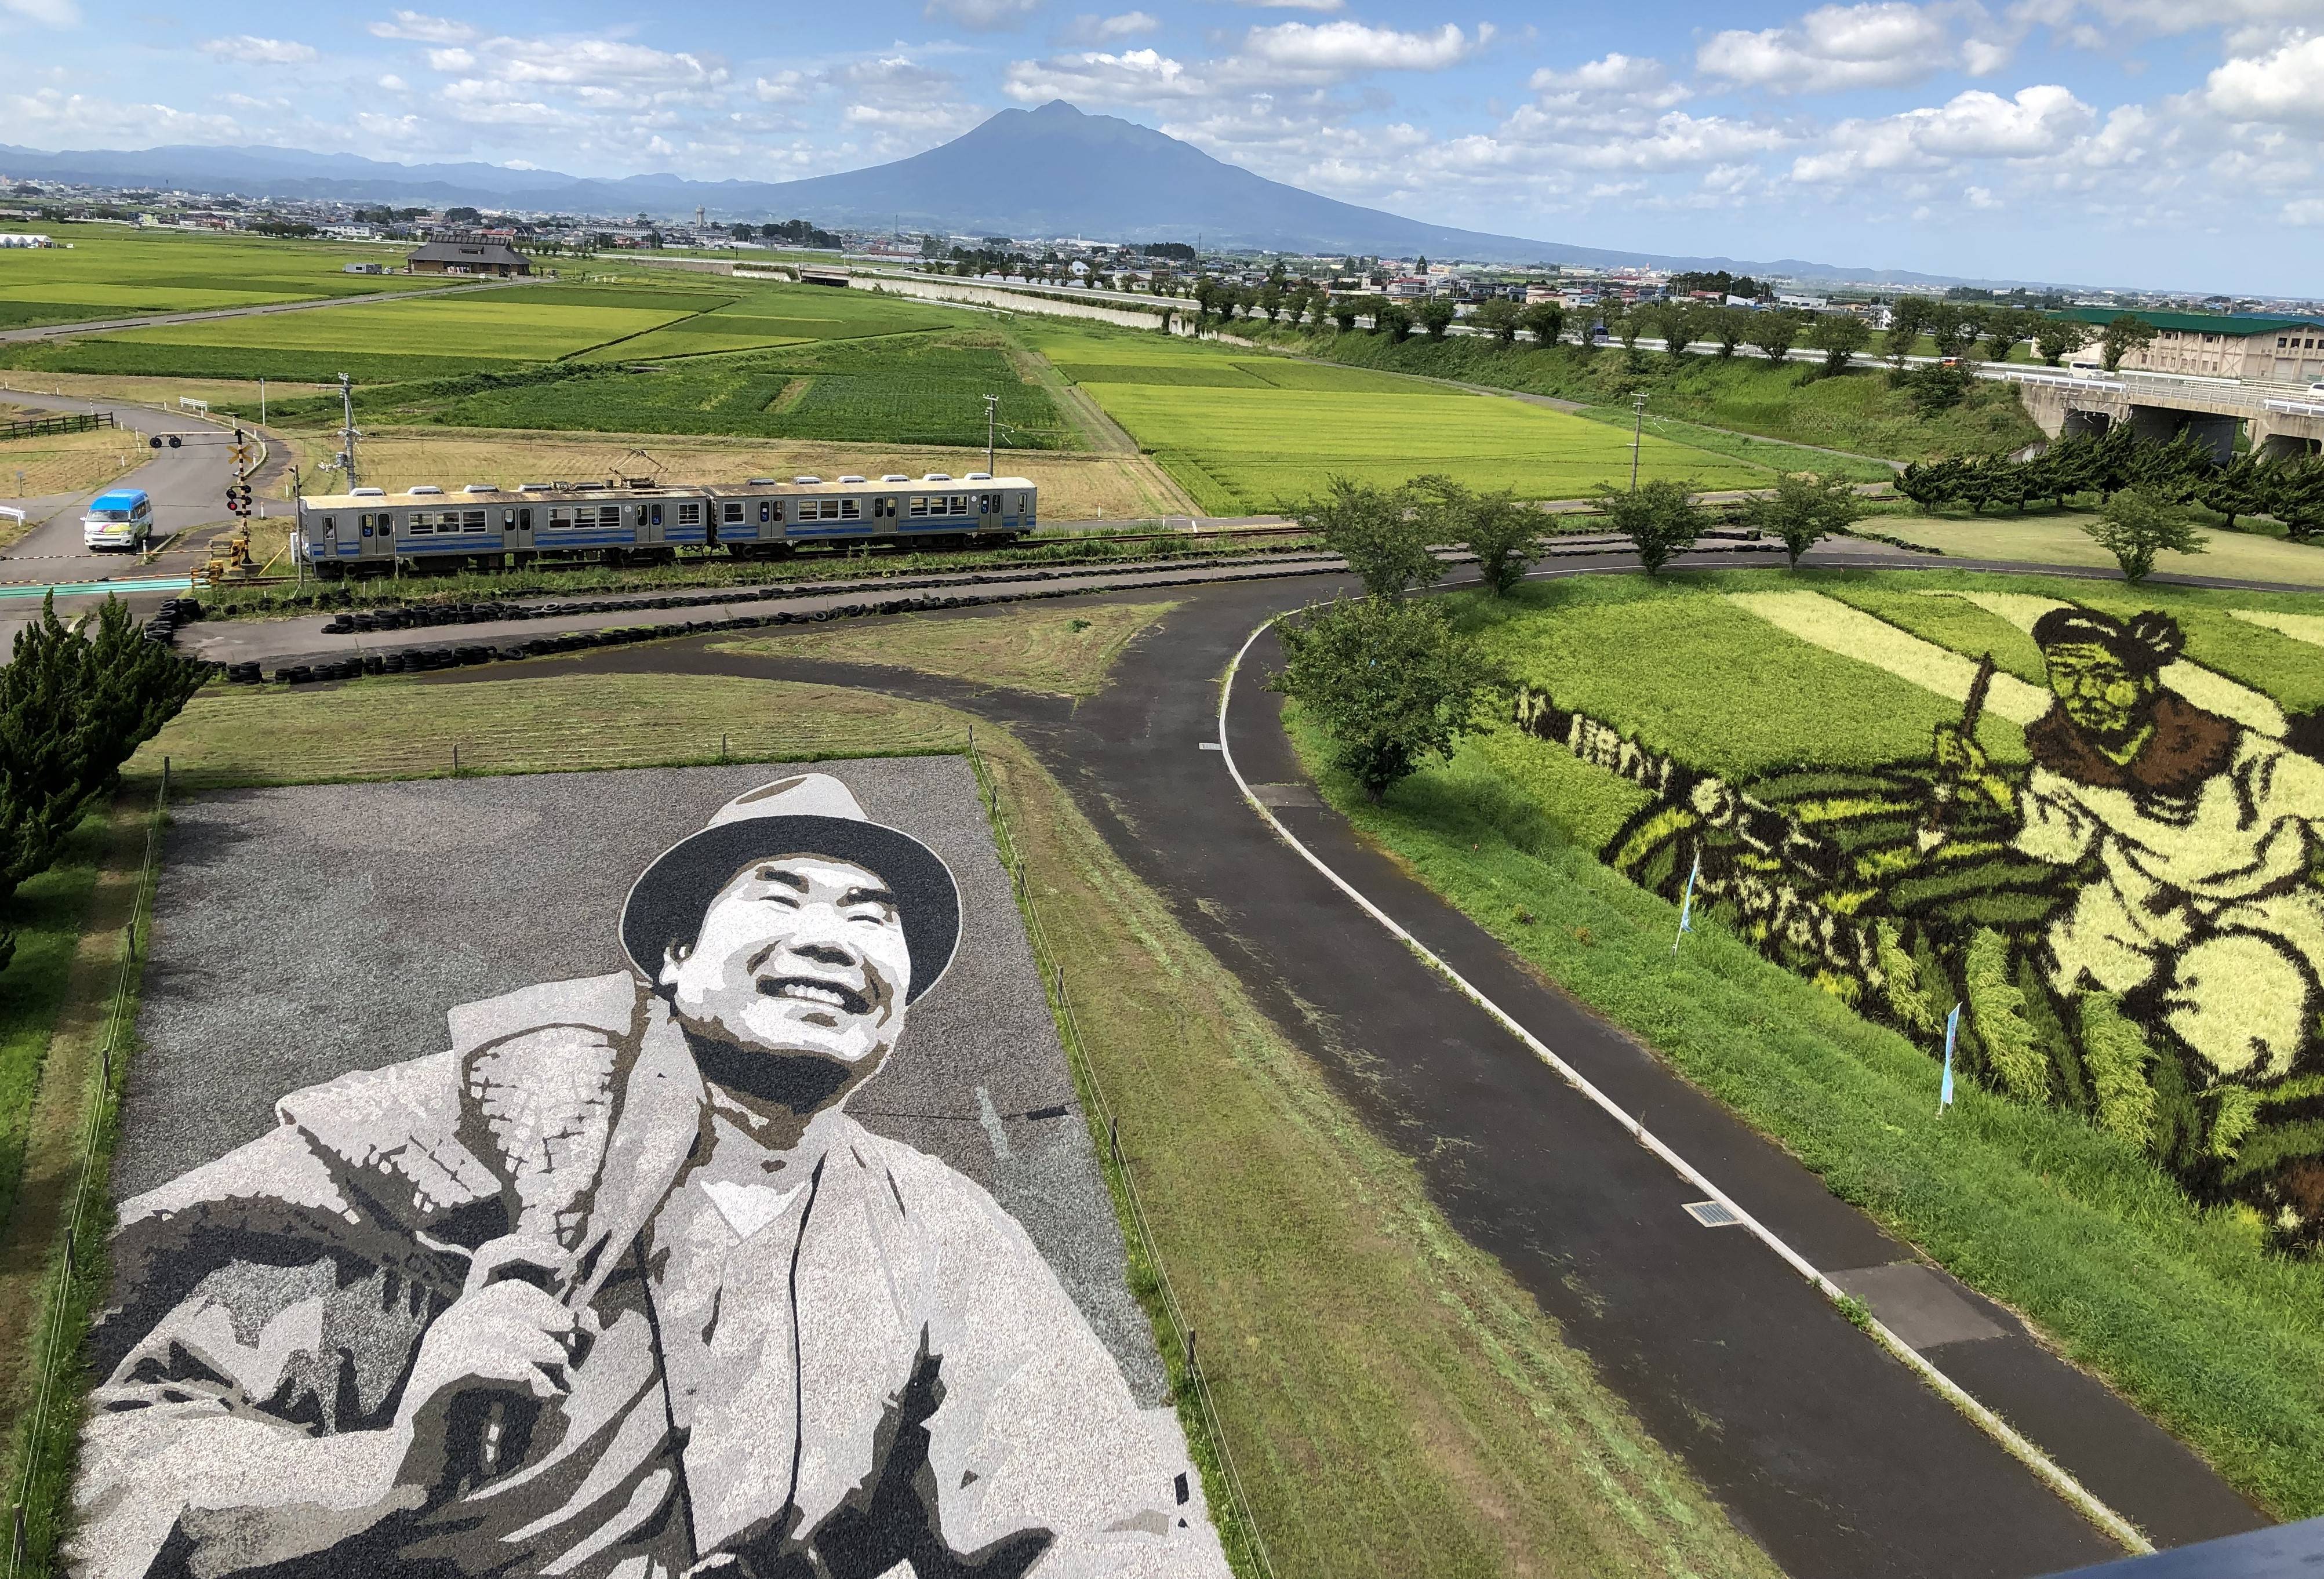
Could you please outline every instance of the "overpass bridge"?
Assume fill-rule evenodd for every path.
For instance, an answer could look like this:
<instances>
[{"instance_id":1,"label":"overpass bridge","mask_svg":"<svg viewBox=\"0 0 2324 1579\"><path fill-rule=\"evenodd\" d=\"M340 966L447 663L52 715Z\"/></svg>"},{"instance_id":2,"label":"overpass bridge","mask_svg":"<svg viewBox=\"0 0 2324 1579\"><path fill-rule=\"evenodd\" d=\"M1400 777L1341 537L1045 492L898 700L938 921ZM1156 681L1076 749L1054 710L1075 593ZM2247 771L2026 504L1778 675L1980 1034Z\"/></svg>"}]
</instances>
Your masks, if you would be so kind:
<instances>
[{"instance_id":1,"label":"overpass bridge","mask_svg":"<svg viewBox=\"0 0 2324 1579\"><path fill-rule=\"evenodd\" d=\"M2025 407L2038 427L2052 438L2082 431L2104 431L2126 421L2141 439L2170 439L2189 435L2209 447L2223 465L2232 459L2238 425L2248 422L2252 451L2267 457L2324 450L2324 396L2305 386L2130 370L2097 375L2054 369L1987 363L1977 369L1980 377L2017 383Z\"/></svg>"}]
</instances>

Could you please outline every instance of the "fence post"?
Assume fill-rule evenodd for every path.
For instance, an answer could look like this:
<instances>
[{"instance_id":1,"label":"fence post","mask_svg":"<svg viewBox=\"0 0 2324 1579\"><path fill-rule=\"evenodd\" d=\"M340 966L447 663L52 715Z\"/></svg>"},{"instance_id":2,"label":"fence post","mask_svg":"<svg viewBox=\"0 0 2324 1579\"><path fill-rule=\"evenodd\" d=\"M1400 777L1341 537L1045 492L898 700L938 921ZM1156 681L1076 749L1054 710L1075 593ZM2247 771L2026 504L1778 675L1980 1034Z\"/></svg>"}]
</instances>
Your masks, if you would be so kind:
<instances>
[{"instance_id":1,"label":"fence post","mask_svg":"<svg viewBox=\"0 0 2324 1579\"><path fill-rule=\"evenodd\" d=\"M171 758L165 754L162 766L161 794L165 801L171 786Z\"/></svg>"},{"instance_id":2,"label":"fence post","mask_svg":"<svg viewBox=\"0 0 2324 1579\"><path fill-rule=\"evenodd\" d=\"M77 1224L69 1223L64 1240L63 1251L64 1273L68 1283L75 1274L75 1250Z\"/></svg>"},{"instance_id":3,"label":"fence post","mask_svg":"<svg viewBox=\"0 0 2324 1579\"><path fill-rule=\"evenodd\" d=\"M13 1535L10 1566L12 1574L20 1569L25 1554L26 1543L26 1527L23 1504L20 1501L14 1504L13 1518Z\"/></svg>"},{"instance_id":4,"label":"fence post","mask_svg":"<svg viewBox=\"0 0 2324 1579\"><path fill-rule=\"evenodd\" d=\"M459 762L458 744L456 741L452 746L452 766L455 775L459 771Z\"/></svg>"},{"instance_id":5,"label":"fence post","mask_svg":"<svg viewBox=\"0 0 2324 1579\"><path fill-rule=\"evenodd\" d=\"M1196 1331L1191 1325L1186 1330L1184 1348L1185 1371L1191 1380L1196 1371Z\"/></svg>"},{"instance_id":6,"label":"fence post","mask_svg":"<svg viewBox=\"0 0 2324 1579\"><path fill-rule=\"evenodd\" d=\"M1119 1140L1120 1120L1117 1114L1110 1119L1109 1130L1110 1150L1112 1159L1118 1167L1120 1162L1120 1154Z\"/></svg>"}]
</instances>

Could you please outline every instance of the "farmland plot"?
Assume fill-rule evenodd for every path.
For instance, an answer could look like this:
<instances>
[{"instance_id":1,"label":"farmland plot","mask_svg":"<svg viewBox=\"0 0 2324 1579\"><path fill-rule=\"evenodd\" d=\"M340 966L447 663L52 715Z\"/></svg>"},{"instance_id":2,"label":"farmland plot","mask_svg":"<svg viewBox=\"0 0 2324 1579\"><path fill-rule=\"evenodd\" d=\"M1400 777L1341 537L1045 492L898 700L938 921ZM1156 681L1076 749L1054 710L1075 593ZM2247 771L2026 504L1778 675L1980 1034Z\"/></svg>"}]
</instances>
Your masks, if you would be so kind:
<instances>
[{"instance_id":1,"label":"farmland plot","mask_svg":"<svg viewBox=\"0 0 2324 1579\"><path fill-rule=\"evenodd\" d=\"M202 310L260 303L431 289L444 282L435 278L346 274L343 265L351 262L401 263L400 254L379 246L139 229L117 226L67 224L42 228L65 246L0 253L0 328L80 321L151 312Z\"/></svg>"},{"instance_id":2,"label":"farmland plot","mask_svg":"<svg viewBox=\"0 0 2324 1579\"><path fill-rule=\"evenodd\" d=\"M390 352L520 361L550 360L650 330L687 313L686 305L611 307L561 300L503 300L497 291L431 299L139 328L107 337L118 343L172 346L229 346L301 352Z\"/></svg>"}]
</instances>

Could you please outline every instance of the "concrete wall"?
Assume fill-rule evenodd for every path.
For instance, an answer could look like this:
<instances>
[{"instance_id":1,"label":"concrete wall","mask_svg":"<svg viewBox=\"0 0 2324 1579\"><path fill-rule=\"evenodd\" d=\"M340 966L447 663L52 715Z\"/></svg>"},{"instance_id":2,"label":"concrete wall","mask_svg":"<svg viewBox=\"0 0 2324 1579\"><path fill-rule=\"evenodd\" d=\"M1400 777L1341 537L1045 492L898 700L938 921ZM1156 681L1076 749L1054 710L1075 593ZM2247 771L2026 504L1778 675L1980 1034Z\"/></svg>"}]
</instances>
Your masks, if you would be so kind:
<instances>
[{"instance_id":1,"label":"concrete wall","mask_svg":"<svg viewBox=\"0 0 2324 1579\"><path fill-rule=\"evenodd\" d=\"M855 276L850 282L855 290L878 289L895 294L1009 311L1029 312L1105 322L1134 328L1151 330L1159 328L1161 311L1171 310L1176 319L1192 319L1194 303L1160 302L1153 312L1014 291L963 281Z\"/></svg>"}]
</instances>

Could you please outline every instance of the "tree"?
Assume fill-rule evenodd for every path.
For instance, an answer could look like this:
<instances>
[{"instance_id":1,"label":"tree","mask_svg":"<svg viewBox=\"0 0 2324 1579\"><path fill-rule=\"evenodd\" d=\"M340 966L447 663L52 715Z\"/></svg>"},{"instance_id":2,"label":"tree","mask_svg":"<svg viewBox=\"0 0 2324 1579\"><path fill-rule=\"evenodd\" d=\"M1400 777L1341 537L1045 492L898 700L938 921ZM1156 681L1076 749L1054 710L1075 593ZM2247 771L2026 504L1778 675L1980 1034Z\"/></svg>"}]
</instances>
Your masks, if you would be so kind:
<instances>
[{"instance_id":1,"label":"tree","mask_svg":"<svg viewBox=\"0 0 2324 1579\"><path fill-rule=\"evenodd\" d=\"M1902 381L1916 415L1925 420L1960 403L1974 385L1975 374L1969 367L1939 362L1918 366L1902 374Z\"/></svg>"},{"instance_id":2,"label":"tree","mask_svg":"<svg viewBox=\"0 0 2324 1579\"><path fill-rule=\"evenodd\" d=\"M1898 298L1891 309L1890 325L1885 334L1884 351L1893 370L1902 374L1906 359L1914 351L1923 332L1929 327L1932 300L1922 296L1905 295Z\"/></svg>"},{"instance_id":3,"label":"tree","mask_svg":"<svg viewBox=\"0 0 2324 1579\"><path fill-rule=\"evenodd\" d=\"M2050 317L2041 319L2034 333L2036 352L2049 366L2057 366L2066 356L2088 344L2093 333L2089 326L2078 320Z\"/></svg>"},{"instance_id":4,"label":"tree","mask_svg":"<svg viewBox=\"0 0 2324 1579\"><path fill-rule=\"evenodd\" d=\"M1722 307L1708 314L1707 335L1719 345L1718 356L1722 360L1733 358L1740 344L1745 343L1750 332L1751 313L1744 309Z\"/></svg>"},{"instance_id":5,"label":"tree","mask_svg":"<svg viewBox=\"0 0 2324 1579\"><path fill-rule=\"evenodd\" d=\"M1701 535L1702 518L1692 500L1692 482L1656 478L1641 484L1634 492L1625 492L1604 483L1597 485L1598 509L1618 532L1630 539L1648 575L1656 575L1673 554L1692 546Z\"/></svg>"},{"instance_id":6,"label":"tree","mask_svg":"<svg viewBox=\"0 0 2324 1579\"><path fill-rule=\"evenodd\" d=\"M1805 473L1779 475L1773 493L1753 500L1746 507L1746 521L1759 531L1784 542L1792 566L1796 568L1803 555L1825 537L1842 534L1865 513L1864 504L1848 479L1838 476Z\"/></svg>"},{"instance_id":7,"label":"tree","mask_svg":"<svg viewBox=\"0 0 2324 1579\"><path fill-rule=\"evenodd\" d=\"M1624 347L1627 369L1633 372L1639 371L1642 366L1637 343L1649 324L1650 315L1641 305L1614 306L1606 309L1605 318L1608 330Z\"/></svg>"},{"instance_id":8,"label":"tree","mask_svg":"<svg viewBox=\"0 0 2324 1579\"><path fill-rule=\"evenodd\" d=\"M2128 488L2116 493L2103 505L2100 518L2082 528L2090 538L2116 559L2126 579L2135 586L2152 571L2156 555L2163 551L2191 554L2203 552L2209 540L2195 530L2181 506L2146 488Z\"/></svg>"},{"instance_id":9,"label":"tree","mask_svg":"<svg viewBox=\"0 0 2324 1579\"><path fill-rule=\"evenodd\" d=\"M1296 700L1333 741L1332 764L1353 778L1372 802L1432 757L1448 762L1460 736L1483 728L1486 708L1507 695L1508 679L1473 638L1457 632L1439 605L1367 598L1278 622L1276 628L1286 654L1286 668L1269 677L1268 686Z\"/></svg>"},{"instance_id":10,"label":"tree","mask_svg":"<svg viewBox=\"0 0 2324 1579\"><path fill-rule=\"evenodd\" d=\"M2256 456L2248 453L2217 469L2197 485L2195 500L2222 516L2225 529L2234 531L2238 516L2261 513L2265 510L2266 497L2263 467Z\"/></svg>"},{"instance_id":11,"label":"tree","mask_svg":"<svg viewBox=\"0 0 2324 1579\"><path fill-rule=\"evenodd\" d=\"M1939 358L1957 358L1965 355L1977 336L1977 325L1960 303L1946 300L1932 300L1928 304L1926 328Z\"/></svg>"},{"instance_id":12,"label":"tree","mask_svg":"<svg viewBox=\"0 0 2324 1579\"><path fill-rule=\"evenodd\" d=\"M1415 326L1413 313L1400 303L1393 301L1384 301L1372 313L1375 332L1386 331L1394 343L1402 343L1409 337Z\"/></svg>"},{"instance_id":13,"label":"tree","mask_svg":"<svg viewBox=\"0 0 2324 1579\"><path fill-rule=\"evenodd\" d=\"M1447 299L1436 297L1424 300L1415 310L1414 316L1432 340L1443 340L1458 315L1455 304Z\"/></svg>"},{"instance_id":14,"label":"tree","mask_svg":"<svg viewBox=\"0 0 2324 1579\"><path fill-rule=\"evenodd\" d=\"M1480 495L1438 474L1416 478L1407 485L1421 503L1420 512L1425 536L1434 541L1455 543L1476 556L1480 577L1489 596L1501 597L1517 584L1540 554L1548 522L1539 510L1507 491Z\"/></svg>"},{"instance_id":15,"label":"tree","mask_svg":"<svg viewBox=\"0 0 2324 1579\"><path fill-rule=\"evenodd\" d=\"M1477 328L1491 335L1503 347L1513 346L1521 323L1521 312L1517 304L1505 298L1494 298L1480 304L1471 315L1471 321Z\"/></svg>"},{"instance_id":16,"label":"tree","mask_svg":"<svg viewBox=\"0 0 2324 1579\"><path fill-rule=\"evenodd\" d=\"M2324 526L2324 457L2300 453L2270 462L2262 471L2262 490L2265 512L2282 524L2292 541L2305 541Z\"/></svg>"},{"instance_id":17,"label":"tree","mask_svg":"<svg viewBox=\"0 0 2324 1579\"><path fill-rule=\"evenodd\" d=\"M1520 320L1524 328L1534 335L1538 347L1546 348L1558 343L1563 337L1565 315L1562 303L1551 301L1528 304L1523 310Z\"/></svg>"},{"instance_id":18,"label":"tree","mask_svg":"<svg viewBox=\"0 0 2324 1579\"><path fill-rule=\"evenodd\" d=\"M1277 282L1271 280L1259 290L1256 305L1270 324L1275 322L1283 309L1285 303L1285 292L1283 287Z\"/></svg>"},{"instance_id":19,"label":"tree","mask_svg":"<svg viewBox=\"0 0 2324 1579\"><path fill-rule=\"evenodd\" d=\"M1751 342L1758 346L1769 361L1784 362L1800 335L1802 326L1796 315L1787 309L1767 309L1756 314L1752 328Z\"/></svg>"},{"instance_id":20,"label":"tree","mask_svg":"<svg viewBox=\"0 0 2324 1579\"><path fill-rule=\"evenodd\" d=\"M2126 313L2117 316L2107 324L2100 337L2102 364L2108 374L2117 372L2126 356L2153 342L2158 334L2153 326L2133 314Z\"/></svg>"},{"instance_id":21,"label":"tree","mask_svg":"<svg viewBox=\"0 0 2324 1579\"><path fill-rule=\"evenodd\" d=\"M1413 588L1431 586L1443 574L1443 567L1429 550L1429 522L1414 510L1415 498L1405 489L1386 489L1333 476L1322 498L1309 501L1293 517L1307 531L1320 538L1327 549L1343 558L1372 597L1396 599Z\"/></svg>"},{"instance_id":22,"label":"tree","mask_svg":"<svg viewBox=\"0 0 2324 1579\"><path fill-rule=\"evenodd\" d=\"M1330 299L1328 305L1328 314L1340 332L1353 332L1362 309L1358 300L1346 295Z\"/></svg>"},{"instance_id":23,"label":"tree","mask_svg":"<svg viewBox=\"0 0 2324 1579\"><path fill-rule=\"evenodd\" d=\"M119 767L175 714L208 678L209 670L146 640L123 604L108 596L92 627L72 631L57 619L51 596L35 621L16 634L10 662L0 668L0 903L5 903L22 882L50 866L60 845L97 800L117 786ZM8 952L6 939L0 936L0 956Z\"/></svg>"},{"instance_id":24,"label":"tree","mask_svg":"<svg viewBox=\"0 0 2324 1579\"><path fill-rule=\"evenodd\" d=\"M1854 355L1868 345L1872 332L1867 321L1850 313L1831 313L1820 316L1808 329L1805 337L1809 346L1826 354L1822 371L1827 377L1845 373Z\"/></svg>"},{"instance_id":25,"label":"tree","mask_svg":"<svg viewBox=\"0 0 2324 1579\"><path fill-rule=\"evenodd\" d=\"M1988 357L1995 362L2006 362L2018 346L2033 338L2044 321L2039 315L2024 309L1997 305L1987 311L1985 322Z\"/></svg>"},{"instance_id":26,"label":"tree","mask_svg":"<svg viewBox=\"0 0 2324 1579\"><path fill-rule=\"evenodd\" d=\"M1681 300L1672 300L1655 305L1650 320L1655 330L1665 341L1666 353L1674 362L1682 365L1691 345L1700 337L1703 325L1702 314L1690 303Z\"/></svg>"}]
</instances>

